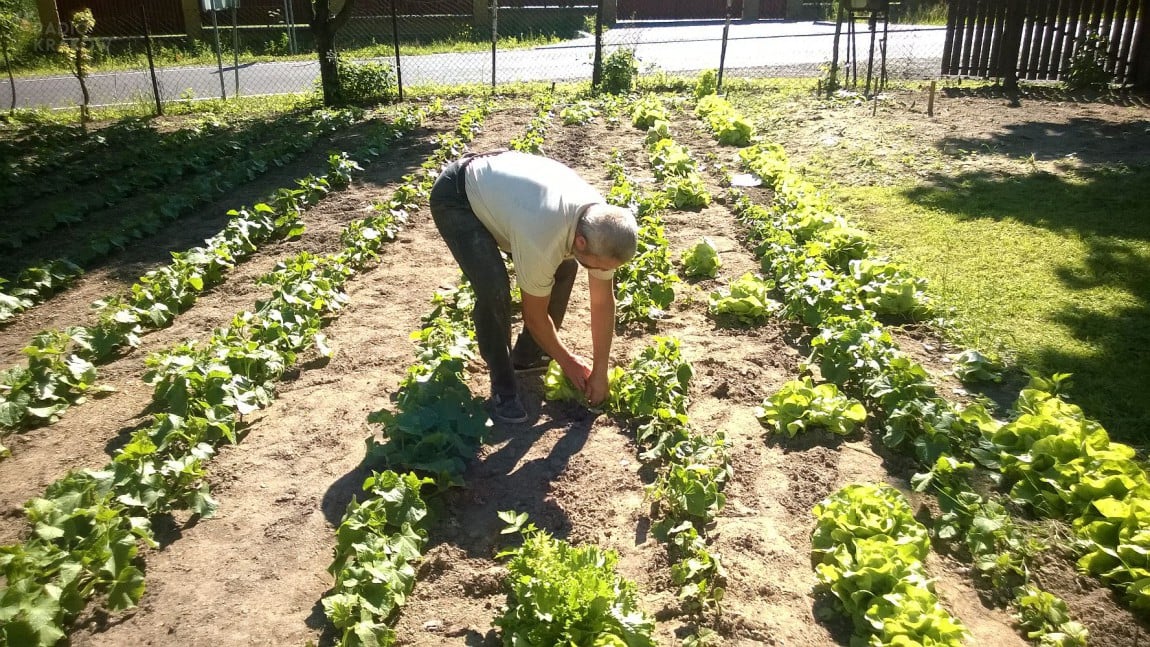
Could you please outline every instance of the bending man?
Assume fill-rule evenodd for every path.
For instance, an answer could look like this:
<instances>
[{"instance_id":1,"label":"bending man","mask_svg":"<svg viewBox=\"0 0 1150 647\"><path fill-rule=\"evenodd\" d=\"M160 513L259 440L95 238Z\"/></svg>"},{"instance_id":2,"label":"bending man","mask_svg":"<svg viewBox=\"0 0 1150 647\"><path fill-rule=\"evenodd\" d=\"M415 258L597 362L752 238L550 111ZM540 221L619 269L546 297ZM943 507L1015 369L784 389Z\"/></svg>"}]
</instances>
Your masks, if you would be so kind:
<instances>
[{"instance_id":1,"label":"bending man","mask_svg":"<svg viewBox=\"0 0 1150 647\"><path fill-rule=\"evenodd\" d=\"M606 204L604 197L571 169L552 159L516 152L497 152L467 156L446 166L430 193L430 208L437 227L477 296L473 317L480 352L490 370L494 420L511 423L525 422L528 416L517 391L516 373L540 371L553 357L570 380L595 405L607 396L607 377L615 320L613 270L635 255L637 223L629 210ZM592 362L571 352L558 337L579 264L588 269L593 353ZM512 348L510 280L499 249L510 252L521 292L524 329Z\"/></svg>"}]
</instances>

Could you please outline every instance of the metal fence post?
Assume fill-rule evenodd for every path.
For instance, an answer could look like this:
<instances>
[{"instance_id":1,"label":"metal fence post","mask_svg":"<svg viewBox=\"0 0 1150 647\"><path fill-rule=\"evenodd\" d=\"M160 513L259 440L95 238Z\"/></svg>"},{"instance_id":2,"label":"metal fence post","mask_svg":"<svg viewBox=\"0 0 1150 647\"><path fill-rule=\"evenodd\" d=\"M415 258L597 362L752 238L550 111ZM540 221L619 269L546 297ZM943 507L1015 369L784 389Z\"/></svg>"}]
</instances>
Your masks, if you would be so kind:
<instances>
[{"instance_id":1,"label":"metal fence post","mask_svg":"<svg viewBox=\"0 0 1150 647\"><path fill-rule=\"evenodd\" d=\"M402 74L400 58L400 46L398 34L398 24L397 17L396 0L391 0L391 11L393 34L393 40L395 56L395 66L397 78L398 97L399 101L403 102L403 91Z\"/></svg>"},{"instance_id":2,"label":"metal fence post","mask_svg":"<svg viewBox=\"0 0 1150 647\"><path fill-rule=\"evenodd\" d=\"M222 99L226 100L226 93L225 82L223 78L222 58L217 15L217 5L221 0L210 0L214 38L215 51L217 60L218 73Z\"/></svg>"},{"instance_id":3,"label":"metal fence post","mask_svg":"<svg viewBox=\"0 0 1150 647\"><path fill-rule=\"evenodd\" d=\"M286 25L289 44L289 50L292 55L298 54L298 45L295 31L294 10L292 0L284 0L285 11L284 16Z\"/></svg>"},{"instance_id":4,"label":"metal fence post","mask_svg":"<svg viewBox=\"0 0 1150 647\"><path fill-rule=\"evenodd\" d=\"M592 89L598 88L602 82L602 56L603 42L602 35L604 4L604 0L599 0L597 8L595 27L595 39L593 63L592 84Z\"/></svg>"},{"instance_id":5,"label":"metal fence post","mask_svg":"<svg viewBox=\"0 0 1150 647\"><path fill-rule=\"evenodd\" d=\"M235 98L239 96L239 82L238 45L238 29L237 12L238 0L234 0L231 7L233 46L234 72L235 89L234 94Z\"/></svg>"},{"instance_id":6,"label":"metal fence post","mask_svg":"<svg viewBox=\"0 0 1150 647\"><path fill-rule=\"evenodd\" d=\"M155 100L157 116L163 116L163 111L154 61L150 31L147 17L146 6L141 4L141 11L145 40L145 50L150 72L151 81Z\"/></svg>"},{"instance_id":7,"label":"metal fence post","mask_svg":"<svg viewBox=\"0 0 1150 647\"><path fill-rule=\"evenodd\" d=\"M493 91L496 86L496 56L498 32L498 0L491 0L491 53L492 57L491 62L491 84Z\"/></svg>"},{"instance_id":8,"label":"metal fence post","mask_svg":"<svg viewBox=\"0 0 1150 647\"><path fill-rule=\"evenodd\" d=\"M716 89L716 93L721 93L725 63L725 59L727 48L729 31L731 19L731 0L727 0L726 7L726 16L722 36L721 50Z\"/></svg>"}]
</instances>

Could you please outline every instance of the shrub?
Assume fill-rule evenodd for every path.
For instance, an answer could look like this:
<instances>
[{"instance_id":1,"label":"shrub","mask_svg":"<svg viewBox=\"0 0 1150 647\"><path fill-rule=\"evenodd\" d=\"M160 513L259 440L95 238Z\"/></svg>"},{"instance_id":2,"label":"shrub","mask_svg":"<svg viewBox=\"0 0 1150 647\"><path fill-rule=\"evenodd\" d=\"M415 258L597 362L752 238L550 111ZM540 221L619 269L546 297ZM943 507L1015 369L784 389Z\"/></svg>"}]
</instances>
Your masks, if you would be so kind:
<instances>
[{"instance_id":1,"label":"shrub","mask_svg":"<svg viewBox=\"0 0 1150 647\"><path fill-rule=\"evenodd\" d=\"M603 62L603 73L599 91L617 95L629 93L633 89L638 72L638 62L633 48L619 48L607 55Z\"/></svg>"},{"instance_id":2,"label":"shrub","mask_svg":"<svg viewBox=\"0 0 1150 647\"><path fill-rule=\"evenodd\" d=\"M390 65L379 63L355 63L341 59L338 65L340 86L338 102L347 105L363 105L381 103L389 101L396 95L396 84L394 72Z\"/></svg>"},{"instance_id":3,"label":"shrub","mask_svg":"<svg viewBox=\"0 0 1150 647\"><path fill-rule=\"evenodd\" d=\"M1065 87L1073 91L1105 91L1112 79L1111 73L1106 69L1107 57L1107 42L1098 32L1090 32L1077 43L1073 54L1070 60L1070 66L1064 78Z\"/></svg>"}]
</instances>

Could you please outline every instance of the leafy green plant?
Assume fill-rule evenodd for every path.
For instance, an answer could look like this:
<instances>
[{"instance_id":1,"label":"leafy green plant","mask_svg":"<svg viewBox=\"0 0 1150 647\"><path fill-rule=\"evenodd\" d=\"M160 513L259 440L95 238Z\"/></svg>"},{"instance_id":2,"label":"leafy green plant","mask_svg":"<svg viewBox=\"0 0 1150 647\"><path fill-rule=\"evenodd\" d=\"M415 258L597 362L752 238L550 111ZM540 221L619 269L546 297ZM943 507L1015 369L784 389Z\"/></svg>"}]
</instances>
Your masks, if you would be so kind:
<instances>
[{"instance_id":1,"label":"leafy green plant","mask_svg":"<svg viewBox=\"0 0 1150 647\"><path fill-rule=\"evenodd\" d=\"M395 72L389 64L376 62L354 62L341 57L338 62L339 89L337 102L342 105L372 105L392 101L396 94L396 79Z\"/></svg>"},{"instance_id":2,"label":"leafy green plant","mask_svg":"<svg viewBox=\"0 0 1150 647\"><path fill-rule=\"evenodd\" d=\"M493 623L502 633L504 645L593 645L627 647L654 647L653 624L637 606L635 585L616 575L617 553L590 545L576 547L556 539L510 512L501 512L500 517L522 536L523 545L499 553L498 557L508 559L507 605Z\"/></svg>"},{"instance_id":3,"label":"leafy green plant","mask_svg":"<svg viewBox=\"0 0 1150 647\"><path fill-rule=\"evenodd\" d=\"M880 315L910 315L921 316L929 313L929 303L925 292L926 282L898 265L884 260L863 259L849 261L850 275L856 284L858 297L867 308Z\"/></svg>"},{"instance_id":4,"label":"leafy green plant","mask_svg":"<svg viewBox=\"0 0 1150 647\"><path fill-rule=\"evenodd\" d=\"M683 253L680 260L684 276L692 278L714 278L722 264L718 251L714 243L710 238L705 237Z\"/></svg>"},{"instance_id":5,"label":"leafy green plant","mask_svg":"<svg viewBox=\"0 0 1150 647\"><path fill-rule=\"evenodd\" d=\"M662 138L655 141L649 145L650 152L649 159L657 179L663 181L673 177L685 177L696 171L696 165L689 152L669 138ZM664 121L657 121L652 126L650 131L659 134L658 126L667 123Z\"/></svg>"},{"instance_id":6,"label":"leafy green plant","mask_svg":"<svg viewBox=\"0 0 1150 647\"><path fill-rule=\"evenodd\" d=\"M728 287L718 289L710 294L708 311L714 317L732 317L741 324L752 325L762 323L780 308L780 304L767 296L773 287L773 283L751 273L747 273L731 283Z\"/></svg>"},{"instance_id":7,"label":"leafy green plant","mask_svg":"<svg viewBox=\"0 0 1150 647\"><path fill-rule=\"evenodd\" d=\"M926 528L915 520L909 505L899 492L887 485L856 484L846 486L815 506L813 512L817 520L812 536L812 556L820 588L832 594L844 613L852 618L859 643L884 644L925 644L959 647L966 636L965 628L940 605L921 563L930 549Z\"/></svg>"},{"instance_id":8,"label":"leafy green plant","mask_svg":"<svg viewBox=\"0 0 1150 647\"><path fill-rule=\"evenodd\" d=\"M733 108L727 100L711 92L700 93L704 79L700 79L700 85L696 90L696 97L698 101L695 112L697 116L704 118L715 137L723 145L747 146L755 134L753 125Z\"/></svg>"},{"instance_id":9,"label":"leafy green plant","mask_svg":"<svg viewBox=\"0 0 1150 647\"><path fill-rule=\"evenodd\" d=\"M363 488L369 497L363 502L351 500L338 528L333 560L328 570L336 578L332 590L322 600L325 613L334 626L342 632L338 645L344 646L389 645L394 643L395 633L385 622L404 604L414 585L415 579L414 563L420 558L428 537L420 525L428 511L419 493L422 485L431 481L409 473L402 476L388 471L373 474L366 479Z\"/></svg>"},{"instance_id":10,"label":"leafy green plant","mask_svg":"<svg viewBox=\"0 0 1150 647\"><path fill-rule=\"evenodd\" d=\"M710 551L704 538L690 521L684 521L666 531L678 560L671 567L672 580L680 589L678 595L680 601L686 605L689 612L697 613L714 608L717 609L725 594L724 586L727 574L719 555Z\"/></svg>"},{"instance_id":11,"label":"leafy green plant","mask_svg":"<svg viewBox=\"0 0 1150 647\"><path fill-rule=\"evenodd\" d=\"M655 482L646 488L648 495L660 508L660 513L666 521L661 526L676 525L684 520L701 527L712 522L725 503L724 488L732 473L732 469L726 457L723 437L720 433L708 436L694 435L671 448L665 469L661 471Z\"/></svg>"},{"instance_id":12,"label":"leafy green plant","mask_svg":"<svg viewBox=\"0 0 1150 647\"><path fill-rule=\"evenodd\" d=\"M705 187L702 177L697 173L691 173L685 176L669 178L666 182L665 189L666 196L673 207L677 209L700 209L710 204L712 199L710 194Z\"/></svg>"},{"instance_id":13,"label":"leafy green plant","mask_svg":"<svg viewBox=\"0 0 1150 647\"><path fill-rule=\"evenodd\" d=\"M632 92L638 72L638 62L633 48L620 47L615 49L603 58L602 67L602 80L596 91L616 95L622 95Z\"/></svg>"},{"instance_id":14,"label":"leafy green plant","mask_svg":"<svg viewBox=\"0 0 1150 647\"><path fill-rule=\"evenodd\" d=\"M952 362L952 371L959 380L964 383L991 382L1002 382L1004 368L1001 361L983 354L975 349L968 349L959 353L947 355L947 359Z\"/></svg>"},{"instance_id":15,"label":"leafy green plant","mask_svg":"<svg viewBox=\"0 0 1150 647\"><path fill-rule=\"evenodd\" d=\"M813 385L809 377L785 383L776 394L766 399L762 405L756 409L756 416L761 423L790 437L814 427L822 428L839 435L849 435L857 426L865 422L867 414L861 403L840 394L836 386L828 383Z\"/></svg>"},{"instance_id":16,"label":"leafy green plant","mask_svg":"<svg viewBox=\"0 0 1150 647\"><path fill-rule=\"evenodd\" d=\"M686 412L689 381L693 374L691 365L682 360L678 339L656 336L652 341L617 379L615 389L611 392L609 400L613 410L622 413L633 420L644 421L657 416L660 409L667 409L674 412Z\"/></svg>"},{"instance_id":17,"label":"leafy green plant","mask_svg":"<svg viewBox=\"0 0 1150 647\"><path fill-rule=\"evenodd\" d=\"M524 133L511 139L510 145L513 150L538 154L541 153L546 131L552 117L553 98L549 95L539 95L535 100L537 111Z\"/></svg>"},{"instance_id":18,"label":"leafy green plant","mask_svg":"<svg viewBox=\"0 0 1150 647\"><path fill-rule=\"evenodd\" d=\"M478 448L491 424L479 398L472 396L465 379L466 362L474 358L475 340L469 313L473 303L473 296L468 286L461 289L436 293L434 310L424 319L424 327L412 335L419 345L419 362L410 367L394 396L395 411L381 410L369 415L369 422L382 424L383 444L369 438L367 461L433 474L439 487L460 484L467 459Z\"/></svg>"},{"instance_id":19,"label":"leafy green plant","mask_svg":"<svg viewBox=\"0 0 1150 647\"><path fill-rule=\"evenodd\" d=\"M650 128L658 121L668 121L666 110L662 102L658 97L651 95L645 95L633 104L630 110L632 121L632 125L637 128L644 129Z\"/></svg>"},{"instance_id":20,"label":"leafy green plant","mask_svg":"<svg viewBox=\"0 0 1150 647\"><path fill-rule=\"evenodd\" d=\"M584 125L593 122L599 113L594 104L587 101L581 101L563 108L560 112L560 117L564 125Z\"/></svg>"},{"instance_id":21,"label":"leafy green plant","mask_svg":"<svg viewBox=\"0 0 1150 647\"><path fill-rule=\"evenodd\" d=\"M717 90L717 74L716 70L706 70L701 72L696 81L694 92L694 97L698 100L710 95L714 95Z\"/></svg>"},{"instance_id":22,"label":"leafy green plant","mask_svg":"<svg viewBox=\"0 0 1150 647\"><path fill-rule=\"evenodd\" d=\"M613 178L612 187L608 194L609 203L633 208L640 215L636 254L629 262L616 270L615 278L618 320L622 322L643 321L654 321L664 317L675 296L673 284L679 281L671 263L668 244L659 212L666 208L666 200L660 195L639 195L634 184L628 177L620 161L620 155L616 152L608 166Z\"/></svg>"},{"instance_id":23,"label":"leafy green plant","mask_svg":"<svg viewBox=\"0 0 1150 647\"><path fill-rule=\"evenodd\" d=\"M1029 585L1020 589L1015 601L1019 611L1020 624L1027 637L1044 647L1086 647L1088 643L1088 630L1078 622L1071 620L1068 607L1064 601L1050 593Z\"/></svg>"},{"instance_id":24,"label":"leafy green plant","mask_svg":"<svg viewBox=\"0 0 1150 647\"><path fill-rule=\"evenodd\" d=\"M1105 91L1114 77L1107 69L1108 63L1108 42L1098 31L1089 31L1079 39L1070 58L1070 64L1063 81L1067 88L1074 91Z\"/></svg>"}]
</instances>

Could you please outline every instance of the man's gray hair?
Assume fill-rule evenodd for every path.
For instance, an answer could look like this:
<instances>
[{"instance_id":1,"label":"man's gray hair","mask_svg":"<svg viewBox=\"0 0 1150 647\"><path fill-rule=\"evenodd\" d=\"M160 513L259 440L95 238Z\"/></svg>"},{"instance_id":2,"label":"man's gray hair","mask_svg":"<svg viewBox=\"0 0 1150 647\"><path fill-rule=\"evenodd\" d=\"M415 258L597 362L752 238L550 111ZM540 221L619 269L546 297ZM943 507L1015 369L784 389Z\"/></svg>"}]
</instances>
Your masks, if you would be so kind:
<instances>
[{"instance_id":1,"label":"man's gray hair","mask_svg":"<svg viewBox=\"0 0 1150 647\"><path fill-rule=\"evenodd\" d=\"M631 211L626 208L605 204L593 204L586 209L577 227L577 232L584 237L587 243L587 252L598 257L607 258L625 263L634 256L637 246L637 223Z\"/></svg>"}]
</instances>

